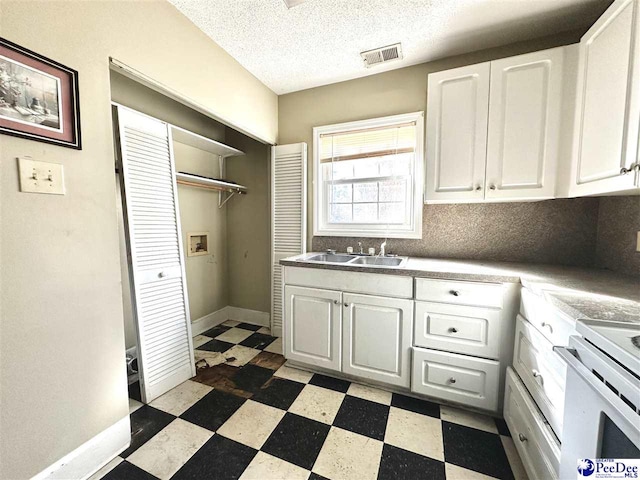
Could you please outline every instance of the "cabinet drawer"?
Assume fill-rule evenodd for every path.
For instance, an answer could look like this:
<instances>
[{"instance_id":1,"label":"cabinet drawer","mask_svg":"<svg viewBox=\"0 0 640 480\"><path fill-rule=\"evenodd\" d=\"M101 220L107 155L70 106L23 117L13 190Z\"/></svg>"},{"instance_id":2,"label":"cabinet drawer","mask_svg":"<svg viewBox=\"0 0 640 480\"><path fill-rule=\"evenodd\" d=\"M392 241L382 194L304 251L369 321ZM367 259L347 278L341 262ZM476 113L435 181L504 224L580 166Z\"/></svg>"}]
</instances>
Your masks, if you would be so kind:
<instances>
[{"instance_id":1,"label":"cabinet drawer","mask_svg":"<svg viewBox=\"0 0 640 480\"><path fill-rule=\"evenodd\" d=\"M502 310L482 307L463 306L438 303L416 302L414 332L414 342L416 346L467 354L494 359L499 358L500 348L499 346Z\"/></svg>"},{"instance_id":2,"label":"cabinet drawer","mask_svg":"<svg viewBox=\"0 0 640 480\"><path fill-rule=\"evenodd\" d=\"M514 367L554 431L557 437L561 440L564 405L564 393L566 378L566 365L553 350L553 345L528 322L519 315L516 322L516 338L514 350Z\"/></svg>"},{"instance_id":3,"label":"cabinet drawer","mask_svg":"<svg viewBox=\"0 0 640 480\"><path fill-rule=\"evenodd\" d=\"M471 305L501 308L503 303L503 294L504 288L502 284L494 284L474 282L440 280L416 278L416 300L420 300L443 303L448 303L462 305Z\"/></svg>"},{"instance_id":4,"label":"cabinet drawer","mask_svg":"<svg viewBox=\"0 0 640 480\"><path fill-rule=\"evenodd\" d=\"M499 362L495 361L476 358L446 352L442 352L414 347L413 352L412 377L411 388L413 392L474 407L492 411L496 411L498 406L499 367Z\"/></svg>"},{"instance_id":5,"label":"cabinet drawer","mask_svg":"<svg viewBox=\"0 0 640 480\"><path fill-rule=\"evenodd\" d=\"M532 479L558 479L560 456L560 446L523 384L512 369L508 367L506 378L504 408L504 418L511 433L516 447L528 476Z\"/></svg>"},{"instance_id":6,"label":"cabinet drawer","mask_svg":"<svg viewBox=\"0 0 640 480\"><path fill-rule=\"evenodd\" d=\"M575 321L561 312L542 297L535 294L526 288L523 288L521 292L521 300L520 313L547 339L554 345L567 346L569 337L576 334L575 327Z\"/></svg>"}]
</instances>

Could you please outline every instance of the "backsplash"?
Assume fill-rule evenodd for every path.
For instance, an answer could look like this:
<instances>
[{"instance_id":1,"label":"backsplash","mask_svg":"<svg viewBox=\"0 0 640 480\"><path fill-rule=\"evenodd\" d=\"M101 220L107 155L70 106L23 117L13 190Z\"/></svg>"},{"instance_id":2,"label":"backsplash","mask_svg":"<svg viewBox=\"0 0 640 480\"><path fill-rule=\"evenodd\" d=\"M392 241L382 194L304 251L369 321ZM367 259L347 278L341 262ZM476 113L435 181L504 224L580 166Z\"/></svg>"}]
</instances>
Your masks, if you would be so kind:
<instances>
[{"instance_id":1,"label":"backsplash","mask_svg":"<svg viewBox=\"0 0 640 480\"><path fill-rule=\"evenodd\" d=\"M390 239L387 243L387 251L402 255L429 257L440 257L584 266L595 266L596 246L598 235L598 218L600 198L576 198L523 203L423 205L423 239ZM312 251L321 251L331 248L344 252L349 245L357 249L357 242L361 240L364 248L373 247L378 251L381 240L368 238L312 237ZM612 239L606 238L611 243L617 243ZM604 202L608 211L608 202Z\"/></svg>"},{"instance_id":2,"label":"backsplash","mask_svg":"<svg viewBox=\"0 0 640 480\"><path fill-rule=\"evenodd\" d=\"M637 233L640 229L640 196L621 196L619 197L604 197L600 199L597 236L596 265L599 267L633 275L640 276L640 252L636 252Z\"/></svg>"}]
</instances>

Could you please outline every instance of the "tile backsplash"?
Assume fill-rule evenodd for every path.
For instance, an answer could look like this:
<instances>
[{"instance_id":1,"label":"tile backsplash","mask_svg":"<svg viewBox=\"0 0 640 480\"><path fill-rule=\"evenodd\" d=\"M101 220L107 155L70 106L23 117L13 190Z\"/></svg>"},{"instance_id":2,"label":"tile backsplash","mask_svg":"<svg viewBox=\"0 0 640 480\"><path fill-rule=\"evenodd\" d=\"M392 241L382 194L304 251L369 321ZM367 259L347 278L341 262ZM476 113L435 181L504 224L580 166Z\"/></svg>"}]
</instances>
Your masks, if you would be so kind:
<instances>
[{"instance_id":1,"label":"tile backsplash","mask_svg":"<svg viewBox=\"0 0 640 480\"><path fill-rule=\"evenodd\" d=\"M596 253L596 266L633 275L640 276L640 252L636 252L637 238L640 227L640 196L620 196L616 197L604 197L600 199L598 222Z\"/></svg>"}]
</instances>

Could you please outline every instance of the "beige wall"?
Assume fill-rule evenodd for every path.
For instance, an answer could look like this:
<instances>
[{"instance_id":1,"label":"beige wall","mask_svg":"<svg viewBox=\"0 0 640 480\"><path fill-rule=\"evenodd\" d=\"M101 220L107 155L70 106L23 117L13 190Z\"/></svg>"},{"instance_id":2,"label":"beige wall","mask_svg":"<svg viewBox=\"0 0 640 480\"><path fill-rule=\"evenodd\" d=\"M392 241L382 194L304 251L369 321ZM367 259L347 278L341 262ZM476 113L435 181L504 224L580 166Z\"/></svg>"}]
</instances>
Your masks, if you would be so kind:
<instances>
[{"instance_id":1,"label":"beige wall","mask_svg":"<svg viewBox=\"0 0 640 480\"><path fill-rule=\"evenodd\" d=\"M243 308L265 312L270 312L270 227L269 167L270 151L269 147L228 129L226 138L227 143L245 152L245 156L227 159L226 177L247 187L249 191L247 195L231 199L227 204L227 213L229 260L230 305Z\"/></svg>"},{"instance_id":2,"label":"beige wall","mask_svg":"<svg viewBox=\"0 0 640 480\"><path fill-rule=\"evenodd\" d=\"M27 478L33 476L128 414L124 356L124 343L111 119L108 60L111 55L215 111L230 123L237 124L268 141L275 138L277 127L277 97L165 1L107 2L75 1L0 1L0 36L78 70L82 119L83 151L79 151L0 135L0 199L1 225L0 280L1 284L0 361L0 478ZM67 195L53 196L19 193L15 158L27 155L37 159L64 164Z\"/></svg>"},{"instance_id":3,"label":"beige wall","mask_svg":"<svg viewBox=\"0 0 640 480\"><path fill-rule=\"evenodd\" d=\"M228 271L227 267L229 253L227 247L227 209L218 209L218 192L178 184L178 192L181 226L187 281L189 304L191 320L194 321L228 305ZM174 142L176 170L216 178L221 178L218 162L218 156L196 148ZM188 257L188 232L208 232L208 255Z\"/></svg>"},{"instance_id":4,"label":"beige wall","mask_svg":"<svg viewBox=\"0 0 640 480\"><path fill-rule=\"evenodd\" d=\"M313 184L312 153L313 149L312 128L318 126L418 111L426 111L427 75L433 72L548 48L575 42L579 40L581 32L574 32L556 36L473 53L417 65L358 79L279 96L279 125L278 144L306 142L309 148L309 162L308 241L310 249L312 240Z\"/></svg>"}]
</instances>

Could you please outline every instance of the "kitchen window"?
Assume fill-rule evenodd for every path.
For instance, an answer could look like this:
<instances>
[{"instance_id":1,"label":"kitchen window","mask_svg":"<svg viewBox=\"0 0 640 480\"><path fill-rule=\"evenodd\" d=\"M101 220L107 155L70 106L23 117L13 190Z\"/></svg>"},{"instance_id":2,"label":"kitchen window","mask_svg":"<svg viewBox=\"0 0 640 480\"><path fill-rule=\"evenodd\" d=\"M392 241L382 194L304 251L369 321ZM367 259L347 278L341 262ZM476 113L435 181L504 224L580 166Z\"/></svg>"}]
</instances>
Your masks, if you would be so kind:
<instances>
[{"instance_id":1,"label":"kitchen window","mask_svg":"<svg viewBox=\"0 0 640 480\"><path fill-rule=\"evenodd\" d=\"M319 127L314 128L314 236L339 236L405 238L422 238L423 111L407 114Z\"/></svg>"}]
</instances>

